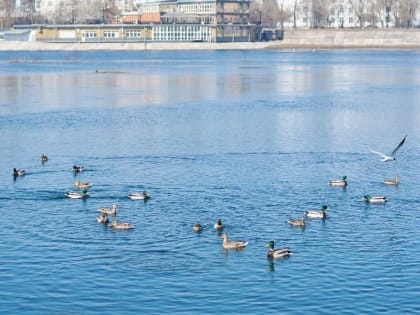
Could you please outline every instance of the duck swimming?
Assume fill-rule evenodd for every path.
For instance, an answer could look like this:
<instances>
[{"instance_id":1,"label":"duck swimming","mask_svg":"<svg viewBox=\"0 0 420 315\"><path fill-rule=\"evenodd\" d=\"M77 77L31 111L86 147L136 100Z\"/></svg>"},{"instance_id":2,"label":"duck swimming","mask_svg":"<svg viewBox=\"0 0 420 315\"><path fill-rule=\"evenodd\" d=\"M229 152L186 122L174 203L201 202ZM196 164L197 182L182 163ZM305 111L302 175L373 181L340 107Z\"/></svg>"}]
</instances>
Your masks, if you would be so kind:
<instances>
[{"instance_id":1,"label":"duck swimming","mask_svg":"<svg viewBox=\"0 0 420 315\"><path fill-rule=\"evenodd\" d=\"M25 174L25 170L23 169L19 169L13 168L13 174L15 177L24 176Z\"/></svg>"},{"instance_id":2,"label":"duck swimming","mask_svg":"<svg viewBox=\"0 0 420 315\"><path fill-rule=\"evenodd\" d=\"M74 184L75 188L80 189L87 189L91 188L91 186L90 182L81 183L80 181L75 181Z\"/></svg>"},{"instance_id":3,"label":"duck swimming","mask_svg":"<svg viewBox=\"0 0 420 315\"><path fill-rule=\"evenodd\" d=\"M105 214L115 216L117 212L116 209L117 211L118 206L117 204L113 204L111 208L99 208L98 211L99 212L103 214Z\"/></svg>"},{"instance_id":4,"label":"duck swimming","mask_svg":"<svg viewBox=\"0 0 420 315\"><path fill-rule=\"evenodd\" d=\"M305 220L303 216L301 219L302 220L298 220L292 219L288 220L288 223L293 226L298 226L302 227L305 226Z\"/></svg>"},{"instance_id":5,"label":"duck swimming","mask_svg":"<svg viewBox=\"0 0 420 315\"><path fill-rule=\"evenodd\" d=\"M305 215L309 218L314 219L325 219L326 217L326 210L330 209L329 208L327 205L323 205L321 211L315 211L309 210L305 211Z\"/></svg>"},{"instance_id":6,"label":"duck swimming","mask_svg":"<svg viewBox=\"0 0 420 315\"><path fill-rule=\"evenodd\" d=\"M343 176L341 180L330 180L329 183L330 186L344 187L347 186L347 176Z\"/></svg>"},{"instance_id":7,"label":"duck swimming","mask_svg":"<svg viewBox=\"0 0 420 315\"><path fill-rule=\"evenodd\" d=\"M135 228L129 223L117 223L117 222L114 218L112 222L112 223L107 226L113 229L126 230Z\"/></svg>"},{"instance_id":8,"label":"duck swimming","mask_svg":"<svg viewBox=\"0 0 420 315\"><path fill-rule=\"evenodd\" d=\"M368 202L369 203L383 203L387 202L387 198L383 196L376 196L372 197L369 195L364 195L363 197L364 201Z\"/></svg>"},{"instance_id":9,"label":"duck swimming","mask_svg":"<svg viewBox=\"0 0 420 315\"><path fill-rule=\"evenodd\" d=\"M224 227L222 220L219 219L214 225L214 229L218 231L222 230Z\"/></svg>"},{"instance_id":10,"label":"duck swimming","mask_svg":"<svg viewBox=\"0 0 420 315\"><path fill-rule=\"evenodd\" d=\"M150 198L150 196L148 192L147 191L143 191L143 193L139 194L141 193L132 193L128 195L129 198L133 200L146 200Z\"/></svg>"},{"instance_id":11,"label":"duck swimming","mask_svg":"<svg viewBox=\"0 0 420 315\"><path fill-rule=\"evenodd\" d=\"M72 199L80 199L85 198L89 196L89 192L88 194L87 190L83 190L82 193L73 192L69 192L65 193L65 196Z\"/></svg>"},{"instance_id":12,"label":"duck swimming","mask_svg":"<svg viewBox=\"0 0 420 315\"><path fill-rule=\"evenodd\" d=\"M100 213L98 217L97 218L97 222L101 224L107 224L109 222L108 215L105 213Z\"/></svg>"},{"instance_id":13,"label":"duck swimming","mask_svg":"<svg viewBox=\"0 0 420 315\"><path fill-rule=\"evenodd\" d=\"M40 157L41 162L43 163L47 161L48 161L48 157L46 155L42 154Z\"/></svg>"},{"instance_id":14,"label":"duck swimming","mask_svg":"<svg viewBox=\"0 0 420 315\"><path fill-rule=\"evenodd\" d=\"M274 241L271 241L267 243L266 242L265 247L269 248L269 250L267 253L267 257L270 259L282 259L292 255L292 252L288 249L274 249Z\"/></svg>"},{"instance_id":15,"label":"duck swimming","mask_svg":"<svg viewBox=\"0 0 420 315\"><path fill-rule=\"evenodd\" d=\"M193 225L192 229L196 232L201 232L203 230L203 226L201 224L197 223Z\"/></svg>"},{"instance_id":16,"label":"duck swimming","mask_svg":"<svg viewBox=\"0 0 420 315\"><path fill-rule=\"evenodd\" d=\"M235 240L231 241L228 240L228 235L227 233L223 233L221 236L222 239L223 237L223 241L222 245L224 249L241 249L245 248L248 244L248 242Z\"/></svg>"},{"instance_id":17,"label":"duck swimming","mask_svg":"<svg viewBox=\"0 0 420 315\"><path fill-rule=\"evenodd\" d=\"M384 180L383 183L385 185L395 185L395 186L399 184L399 178L400 178L399 176L395 176L395 179L391 180Z\"/></svg>"},{"instance_id":18,"label":"duck swimming","mask_svg":"<svg viewBox=\"0 0 420 315\"><path fill-rule=\"evenodd\" d=\"M72 167L73 172L78 173L83 172L85 168L83 167L85 166L79 166L73 165L73 169Z\"/></svg>"}]
</instances>

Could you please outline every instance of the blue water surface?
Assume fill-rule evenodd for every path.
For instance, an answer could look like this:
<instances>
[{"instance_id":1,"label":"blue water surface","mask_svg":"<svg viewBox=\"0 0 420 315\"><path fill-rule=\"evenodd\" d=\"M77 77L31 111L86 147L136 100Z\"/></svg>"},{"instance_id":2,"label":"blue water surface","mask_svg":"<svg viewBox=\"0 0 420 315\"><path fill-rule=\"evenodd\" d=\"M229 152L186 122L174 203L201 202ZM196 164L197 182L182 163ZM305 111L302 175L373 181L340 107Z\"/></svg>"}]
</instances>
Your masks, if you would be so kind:
<instances>
[{"instance_id":1,"label":"blue water surface","mask_svg":"<svg viewBox=\"0 0 420 315\"><path fill-rule=\"evenodd\" d=\"M0 314L420 314L420 221L419 217L420 99L420 51L265 51L0 52L0 214L3 222L0 231ZM116 231L96 222L97 209L110 206L118 203L118 221L132 223L134 230ZM222 218L230 238L249 241L244 251L223 251L221 238L212 225ZM331 207L325 220L308 220L305 229L289 226L288 218L300 219L306 209L318 210L325 204ZM269 261L264 244L271 240L280 248L289 247L294 254L286 260ZM76 191L73 185L76 180L92 183L90 197L84 200L67 199L64 192ZM367 147L389 154L407 133L407 141L396 154L397 161L383 163ZM388 202L382 205L366 204L361 200L364 194L387 196ZM147 202L130 200L126 195L146 190L152 195ZM347 188L329 187L328 180L348 176ZM383 185L381 180L401 176L398 187ZM13 178L13 167L26 169L26 176ZM76 175L72 173L72 165L85 165L86 171ZM205 229L199 234L192 231L192 224L199 222ZM45 153L50 159L42 165L39 156Z\"/></svg>"}]
</instances>

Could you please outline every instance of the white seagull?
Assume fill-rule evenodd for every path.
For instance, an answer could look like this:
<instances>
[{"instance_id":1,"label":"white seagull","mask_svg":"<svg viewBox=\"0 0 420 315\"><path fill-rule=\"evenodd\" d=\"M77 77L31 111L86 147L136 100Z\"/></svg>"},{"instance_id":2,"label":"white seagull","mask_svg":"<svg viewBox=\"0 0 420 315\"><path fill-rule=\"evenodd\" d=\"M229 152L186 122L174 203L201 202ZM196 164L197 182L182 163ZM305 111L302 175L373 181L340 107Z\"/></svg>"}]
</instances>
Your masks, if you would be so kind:
<instances>
[{"instance_id":1,"label":"white seagull","mask_svg":"<svg viewBox=\"0 0 420 315\"><path fill-rule=\"evenodd\" d=\"M405 136L395 149L394 149L390 155L387 155L383 153L376 151L370 148L369 147L369 151L380 156L382 162L387 162L396 160L395 158L395 154L404 143L407 137L407 135L405 135Z\"/></svg>"}]
</instances>

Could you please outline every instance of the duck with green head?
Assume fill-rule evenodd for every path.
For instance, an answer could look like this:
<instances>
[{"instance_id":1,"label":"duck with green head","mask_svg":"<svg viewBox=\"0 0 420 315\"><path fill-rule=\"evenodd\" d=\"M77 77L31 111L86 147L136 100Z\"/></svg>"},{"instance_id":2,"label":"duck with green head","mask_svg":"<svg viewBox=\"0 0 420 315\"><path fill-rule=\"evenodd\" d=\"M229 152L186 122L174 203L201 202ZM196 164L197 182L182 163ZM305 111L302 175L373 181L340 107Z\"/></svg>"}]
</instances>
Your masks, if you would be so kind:
<instances>
[{"instance_id":1,"label":"duck with green head","mask_svg":"<svg viewBox=\"0 0 420 315\"><path fill-rule=\"evenodd\" d=\"M282 259L292 255L292 252L288 249L274 249L274 245L275 245L274 241L270 241L265 244L265 245L269 250L267 253L267 257L270 259Z\"/></svg>"},{"instance_id":2,"label":"duck with green head","mask_svg":"<svg viewBox=\"0 0 420 315\"><path fill-rule=\"evenodd\" d=\"M347 186L347 176L343 176L341 180L330 180L329 183L330 186L334 186L343 187Z\"/></svg>"},{"instance_id":3,"label":"duck with green head","mask_svg":"<svg viewBox=\"0 0 420 315\"><path fill-rule=\"evenodd\" d=\"M326 211L329 210L329 206L327 205L323 205L321 211L317 211L309 210L305 211L305 215L309 218L314 219L325 219L326 217Z\"/></svg>"}]
</instances>

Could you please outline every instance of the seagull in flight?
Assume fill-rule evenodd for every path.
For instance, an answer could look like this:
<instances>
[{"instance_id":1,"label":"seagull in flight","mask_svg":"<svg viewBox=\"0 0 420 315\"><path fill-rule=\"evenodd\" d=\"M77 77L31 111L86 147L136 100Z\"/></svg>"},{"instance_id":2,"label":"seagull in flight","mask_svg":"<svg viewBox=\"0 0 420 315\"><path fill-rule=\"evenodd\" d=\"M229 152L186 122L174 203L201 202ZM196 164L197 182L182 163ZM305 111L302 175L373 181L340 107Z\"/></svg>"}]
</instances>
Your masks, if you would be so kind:
<instances>
[{"instance_id":1,"label":"seagull in flight","mask_svg":"<svg viewBox=\"0 0 420 315\"><path fill-rule=\"evenodd\" d=\"M405 135L405 136L398 145L392 152L389 156L385 154L374 150L370 148L369 147L369 151L380 156L382 162L387 162L396 160L395 158L395 154L404 143L407 137L407 135Z\"/></svg>"}]
</instances>

